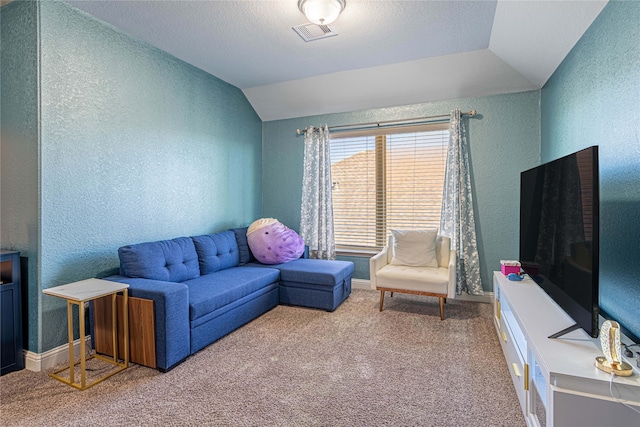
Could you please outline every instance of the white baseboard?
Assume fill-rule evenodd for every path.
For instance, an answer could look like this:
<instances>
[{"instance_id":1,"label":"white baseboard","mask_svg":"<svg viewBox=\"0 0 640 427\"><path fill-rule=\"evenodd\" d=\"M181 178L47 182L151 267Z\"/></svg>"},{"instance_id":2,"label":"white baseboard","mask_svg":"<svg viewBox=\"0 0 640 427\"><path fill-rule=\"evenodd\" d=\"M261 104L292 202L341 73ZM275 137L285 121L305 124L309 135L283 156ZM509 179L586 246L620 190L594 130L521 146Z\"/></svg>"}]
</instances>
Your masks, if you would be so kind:
<instances>
[{"instance_id":1,"label":"white baseboard","mask_svg":"<svg viewBox=\"0 0 640 427\"><path fill-rule=\"evenodd\" d=\"M352 278L352 289L357 289L372 290L371 287L370 282L369 280Z\"/></svg>"},{"instance_id":2,"label":"white baseboard","mask_svg":"<svg viewBox=\"0 0 640 427\"><path fill-rule=\"evenodd\" d=\"M484 303L492 303L493 299L493 292L484 292L484 295L479 296L475 295L464 294L456 295L455 298L457 300L470 301ZM353 278L352 281L352 288L355 289L372 290L371 288L370 281L365 279L357 279Z\"/></svg>"},{"instance_id":3,"label":"white baseboard","mask_svg":"<svg viewBox=\"0 0 640 427\"><path fill-rule=\"evenodd\" d=\"M483 295L470 295L465 293L455 296L455 300L469 301L492 304L493 300L493 292L489 292L485 291Z\"/></svg>"},{"instance_id":4,"label":"white baseboard","mask_svg":"<svg viewBox=\"0 0 640 427\"><path fill-rule=\"evenodd\" d=\"M61 364L69 364L69 348L68 343L42 353L36 353L24 350L25 364L25 368L30 371L39 372L50 369ZM81 346L81 340L79 339L75 340L73 344L74 348L74 358L78 358L80 354L80 349L91 345L91 336L87 335L85 338L85 347Z\"/></svg>"}]
</instances>

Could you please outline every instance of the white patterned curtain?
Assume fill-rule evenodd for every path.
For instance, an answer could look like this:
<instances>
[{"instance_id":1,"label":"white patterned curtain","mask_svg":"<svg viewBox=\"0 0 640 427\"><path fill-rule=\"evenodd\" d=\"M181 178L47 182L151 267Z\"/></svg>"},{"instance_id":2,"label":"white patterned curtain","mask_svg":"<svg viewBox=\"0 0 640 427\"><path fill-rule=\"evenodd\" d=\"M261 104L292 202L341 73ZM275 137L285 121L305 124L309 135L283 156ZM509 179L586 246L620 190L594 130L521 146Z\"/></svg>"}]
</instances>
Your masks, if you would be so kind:
<instances>
[{"instance_id":1,"label":"white patterned curtain","mask_svg":"<svg viewBox=\"0 0 640 427\"><path fill-rule=\"evenodd\" d=\"M335 246L333 220L331 168L329 133L327 125L321 128L311 126L304 132L304 163L302 195L300 233L309 249L309 258L324 259L335 259Z\"/></svg>"},{"instance_id":2,"label":"white patterned curtain","mask_svg":"<svg viewBox=\"0 0 640 427\"><path fill-rule=\"evenodd\" d=\"M483 295L479 264L479 258L477 245L469 164L468 145L465 128L462 122L460 110L452 110L450 118L450 138L447 156L440 229L442 234L451 238L452 249L457 250L457 294L464 292L474 295Z\"/></svg>"}]
</instances>

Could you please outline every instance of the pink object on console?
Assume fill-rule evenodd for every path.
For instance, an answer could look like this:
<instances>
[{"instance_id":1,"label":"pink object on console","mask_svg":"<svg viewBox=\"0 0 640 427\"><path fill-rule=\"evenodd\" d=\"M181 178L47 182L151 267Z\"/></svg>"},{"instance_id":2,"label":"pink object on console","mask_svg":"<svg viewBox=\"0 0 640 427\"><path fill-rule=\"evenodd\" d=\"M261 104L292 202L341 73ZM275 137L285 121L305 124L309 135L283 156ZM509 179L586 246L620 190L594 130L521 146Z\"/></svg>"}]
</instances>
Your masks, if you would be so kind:
<instances>
[{"instance_id":1,"label":"pink object on console","mask_svg":"<svg viewBox=\"0 0 640 427\"><path fill-rule=\"evenodd\" d=\"M500 261L501 267L501 272L506 276L509 274L514 273L519 274L521 269L521 265L520 262L513 260L502 260Z\"/></svg>"},{"instance_id":2,"label":"pink object on console","mask_svg":"<svg viewBox=\"0 0 640 427\"><path fill-rule=\"evenodd\" d=\"M520 273L520 266L511 266L501 265L501 269L502 273L506 276L511 273Z\"/></svg>"}]
</instances>

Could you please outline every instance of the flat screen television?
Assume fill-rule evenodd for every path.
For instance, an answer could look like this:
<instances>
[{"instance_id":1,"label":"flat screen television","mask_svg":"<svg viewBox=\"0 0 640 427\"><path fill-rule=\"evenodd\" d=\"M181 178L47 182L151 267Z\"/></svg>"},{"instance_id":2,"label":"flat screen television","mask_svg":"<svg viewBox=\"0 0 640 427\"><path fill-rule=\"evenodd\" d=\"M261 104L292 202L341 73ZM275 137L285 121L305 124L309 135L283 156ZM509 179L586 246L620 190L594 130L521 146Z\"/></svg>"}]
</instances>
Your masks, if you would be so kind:
<instances>
[{"instance_id":1,"label":"flat screen television","mask_svg":"<svg viewBox=\"0 0 640 427\"><path fill-rule=\"evenodd\" d=\"M599 195L598 146L593 146L525 171L521 173L520 212L520 244L519 257L524 271L575 321L574 325L550 336L556 338L578 328L582 328L592 337L598 336L599 238Z\"/></svg>"}]
</instances>

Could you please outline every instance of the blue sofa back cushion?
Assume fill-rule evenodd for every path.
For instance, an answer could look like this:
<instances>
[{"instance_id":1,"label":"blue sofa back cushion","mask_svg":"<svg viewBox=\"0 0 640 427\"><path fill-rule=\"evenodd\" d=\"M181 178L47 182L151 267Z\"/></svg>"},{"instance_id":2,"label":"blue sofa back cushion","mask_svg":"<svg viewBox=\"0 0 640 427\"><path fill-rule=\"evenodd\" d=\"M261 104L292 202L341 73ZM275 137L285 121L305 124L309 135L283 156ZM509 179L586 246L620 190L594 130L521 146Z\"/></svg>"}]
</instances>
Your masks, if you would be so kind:
<instances>
[{"instance_id":1,"label":"blue sofa back cushion","mask_svg":"<svg viewBox=\"0 0 640 427\"><path fill-rule=\"evenodd\" d=\"M248 244L247 234L248 227L244 227L240 228L236 228L229 230L234 232L239 252L239 264L243 265L256 260L252 253Z\"/></svg>"},{"instance_id":2,"label":"blue sofa back cushion","mask_svg":"<svg viewBox=\"0 0 640 427\"><path fill-rule=\"evenodd\" d=\"M218 233L192 237L199 260L200 275L204 275L229 268L239 266L239 253L238 246L234 232L230 231L224 231Z\"/></svg>"},{"instance_id":3,"label":"blue sofa back cushion","mask_svg":"<svg viewBox=\"0 0 640 427\"><path fill-rule=\"evenodd\" d=\"M175 239L129 245L119 248L118 253L120 260L120 270L122 275L135 278L141 278L174 282L180 282L199 277L200 273L198 262L198 256L192 239L187 237L181 237Z\"/></svg>"}]
</instances>

